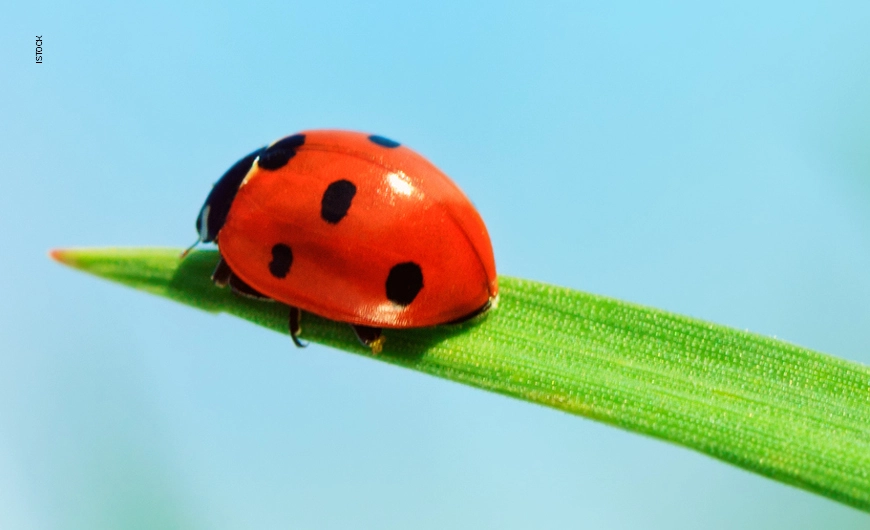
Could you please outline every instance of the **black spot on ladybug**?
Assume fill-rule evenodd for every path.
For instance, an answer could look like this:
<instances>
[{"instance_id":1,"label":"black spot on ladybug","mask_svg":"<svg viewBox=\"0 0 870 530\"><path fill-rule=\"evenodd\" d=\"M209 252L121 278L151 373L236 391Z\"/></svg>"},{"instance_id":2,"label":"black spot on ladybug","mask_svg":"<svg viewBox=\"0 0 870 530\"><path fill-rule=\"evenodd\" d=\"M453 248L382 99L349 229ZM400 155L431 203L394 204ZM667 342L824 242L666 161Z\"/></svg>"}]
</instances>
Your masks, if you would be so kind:
<instances>
[{"instance_id":1,"label":"black spot on ladybug","mask_svg":"<svg viewBox=\"0 0 870 530\"><path fill-rule=\"evenodd\" d=\"M397 304L405 306L409 305L415 298L423 286L423 276L420 266L412 262L406 262L398 264L391 268L386 283L386 293L389 300Z\"/></svg>"},{"instance_id":2,"label":"black spot on ladybug","mask_svg":"<svg viewBox=\"0 0 870 530\"><path fill-rule=\"evenodd\" d=\"M382 136L376 135L371 135L367 138L372 142L383 147L390 148L395 148L401 145L400 143Z\"/></svg>"},{"instance_id":3,"label":"black spot on ladybug","mask_svg":"<svg viewBox=\"0 0 870 530\"><path fill-rule=\"evenodd\" d=\"M356 186L351 182L347 180L341 180L330 183L323 195L321 202L321 217L328 223L335 224L345 217L351 205L353 199L356 193Z\"/></svg>"},{"instance_id":4,"label":"black spot on ladybug","mask_svg":"<svg viewBox=\"0 0 870 530\"><path fill-rule=\"evenodd\" d=\"M305 140L305 135L297 134L282 139L266 149L260 156L258 163L260 168L270 170L275 170L280 168L287 164L292 157L295 156L297 148L303 145Z\"/></svg>"},{"instance_id":5,"label":"black spot on ladybug","mask_svg":"<svg viewBox=\"0 0 870 530\"><path fill-rule=\"evenodd\" d=\"M293 260L293 256L292 249L287 245L280 243L273 246L271 253L272 253L272 260L269 264L269 271L275 278L282 279L286 277L291 267Z\"/></svg>"}]
</instances>

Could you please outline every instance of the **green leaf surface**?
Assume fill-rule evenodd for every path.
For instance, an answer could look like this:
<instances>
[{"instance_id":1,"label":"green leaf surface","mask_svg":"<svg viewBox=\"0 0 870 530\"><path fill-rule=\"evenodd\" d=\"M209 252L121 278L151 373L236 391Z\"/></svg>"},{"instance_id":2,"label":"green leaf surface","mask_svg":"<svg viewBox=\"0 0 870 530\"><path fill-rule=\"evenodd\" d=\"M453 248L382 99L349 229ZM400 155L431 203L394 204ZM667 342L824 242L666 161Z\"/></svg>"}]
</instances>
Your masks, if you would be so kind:
<instances>
[{"instance_id":1,"label":"green leaf surface","mask_svg":"<svg viewBox=\"0 0 870 530\"><path fill-rule=\"evenodd\" d=\"M732 464L870 512L870 368L762 336L600 296L526 280L501 276L499 305L482 318L460 325L408 330L387 330L384 352L377 356L359 345L348 326L304 313L302 338L347 351L593 419L685 446ZM242 298L212 284L209 277L219 257L215 251L196 251L181 261L179 249L126 249L109 248L54 251L53 258L83 271L211 312L225 312L287 334L287 306Z\"/></svg>"}]
</instances>

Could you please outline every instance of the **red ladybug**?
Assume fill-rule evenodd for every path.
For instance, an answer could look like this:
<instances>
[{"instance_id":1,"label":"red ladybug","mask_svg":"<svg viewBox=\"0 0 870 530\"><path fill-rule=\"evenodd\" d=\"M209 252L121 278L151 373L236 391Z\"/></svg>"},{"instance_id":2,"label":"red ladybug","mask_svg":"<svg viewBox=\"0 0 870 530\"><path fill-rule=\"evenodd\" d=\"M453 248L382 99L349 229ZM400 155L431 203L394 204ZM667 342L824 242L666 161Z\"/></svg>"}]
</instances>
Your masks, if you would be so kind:
<instances>
[{"instance_id":1,"label":"red ladybug","mask_svg":"<svg viewBox=\"0 0 870 530\"><path fill-rule=\"evenodd\" d=\"M277 141L246 156L229 169L213 187L195 222L201 242L217 242L221 259L211 279L219 286L229 285L238 294L279 301L290 306L289 329L294 342L300 346L300 309L351 325L360 341L377 353L383 346L382 328L410 328L462 322L489 309L498 292L493 252L485 224L469 200L447 176L417 153L385 137L345 131L306 131Z\"/></svg>"}]
</instances>

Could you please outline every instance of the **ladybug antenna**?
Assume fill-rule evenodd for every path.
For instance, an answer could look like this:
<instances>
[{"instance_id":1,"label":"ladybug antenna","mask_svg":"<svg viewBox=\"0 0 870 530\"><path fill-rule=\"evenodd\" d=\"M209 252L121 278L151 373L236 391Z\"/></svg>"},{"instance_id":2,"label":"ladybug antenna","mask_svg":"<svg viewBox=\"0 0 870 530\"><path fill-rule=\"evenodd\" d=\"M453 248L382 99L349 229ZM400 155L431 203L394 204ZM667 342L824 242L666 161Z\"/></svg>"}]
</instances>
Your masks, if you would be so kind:
<instances>
[{"instance_id":1,"label":"ladybug antenna","mask_svg":"<svg viewBox=\"0 0 870 530\"><path fill-rule=\"evenodd\" d=\"M183 259L202 241L198 238L194 243L180 254L179 259Z\"/></svg>"}]
</instances>

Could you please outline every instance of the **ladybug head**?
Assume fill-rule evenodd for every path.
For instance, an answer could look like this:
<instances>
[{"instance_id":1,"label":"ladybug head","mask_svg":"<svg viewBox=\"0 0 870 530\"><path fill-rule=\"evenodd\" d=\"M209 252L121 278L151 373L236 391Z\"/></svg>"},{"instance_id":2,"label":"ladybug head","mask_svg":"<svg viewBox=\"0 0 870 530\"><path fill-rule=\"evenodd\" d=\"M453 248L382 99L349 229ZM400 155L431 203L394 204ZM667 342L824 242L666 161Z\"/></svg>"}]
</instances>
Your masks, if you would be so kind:
<instances>
[{"instance_id":1,"label":"ladybug head","mask_svg":"<svg viewBox=\"0 0 870 530\"><path fill-rule=\"evenodd\" d=\"M199 213L196 222L196 228L199 235L199 241L206 243L214 241L223 225L235 196L242 182L256 159L265 148L260 148L245 157L232 166L214 185Z\"/></svg>"}]
</instances>

